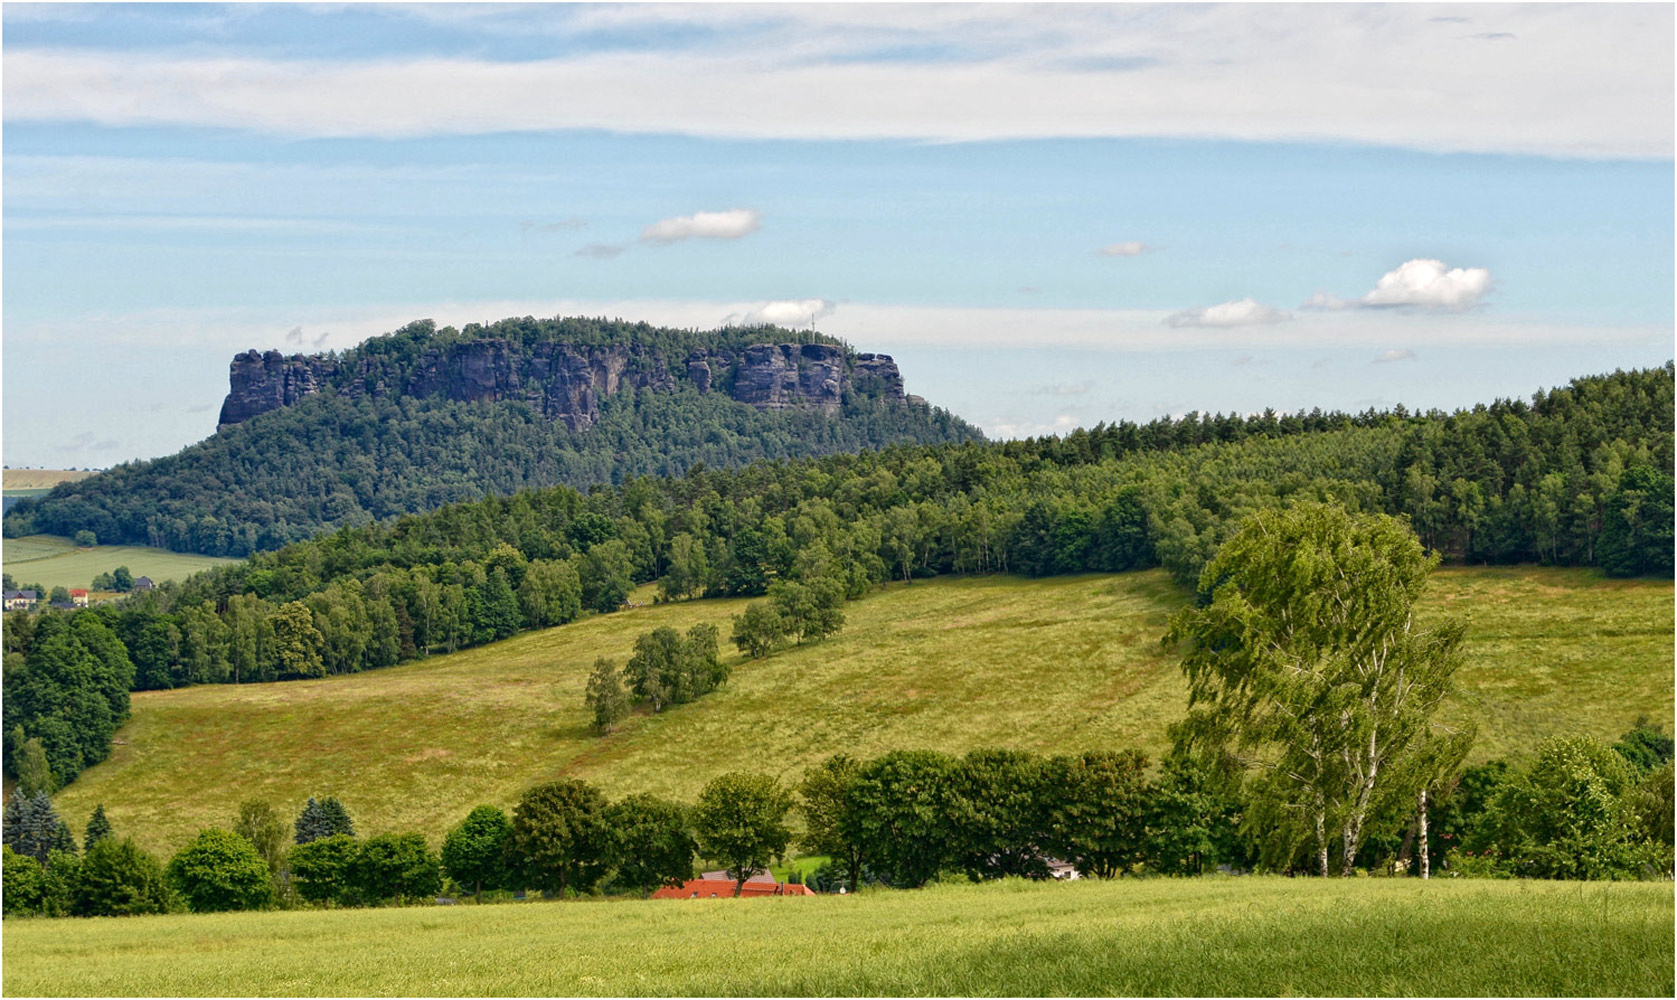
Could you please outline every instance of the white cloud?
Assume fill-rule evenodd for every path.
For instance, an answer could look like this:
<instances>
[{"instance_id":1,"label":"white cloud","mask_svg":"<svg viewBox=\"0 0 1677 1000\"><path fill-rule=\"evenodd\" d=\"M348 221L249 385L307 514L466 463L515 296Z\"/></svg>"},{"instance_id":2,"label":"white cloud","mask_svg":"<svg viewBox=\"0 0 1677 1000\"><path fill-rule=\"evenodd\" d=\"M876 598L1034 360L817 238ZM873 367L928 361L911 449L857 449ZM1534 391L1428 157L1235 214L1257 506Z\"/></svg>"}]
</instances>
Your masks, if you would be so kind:
<instances>
[{"instance_id":1,"label":"white cloud","mask_svg":"<svg viewBox=\"0 0 1677 1000\"><path fill-rule=\"evenodd\" d=\"M755 232L760 228L761 216L757 211L748 209L732 209L718 212L698 212L691 215L674 217L661 220L645 227L640 237L643 242L666 244L692 239L738 239Z\"/></svg>"},{"instance_id":2,"label":"white cloud","mask_svg":"<svg viewBox=\"0 0 1677 1000\"><path fill-rule=\"evenodd\" d=\"M1058 415L1050 422L1007 421L999 418L985 423L981 426L989 438L1004 440L1055 435L1063 435L1083 425L1081 420L1075 414L1063 413Z\"/></svg>"},{"instance_id":3,"label":"white cloud","mask_svg":"<svg viewBox=\"0 0 1677 1000\"><path fill-rule=\"evenodd\" d=\"M797 300L779 300L767 302L742 314L731 314L724 320L724 324L748 326L764 324L791 328L803 326L817 319L832 315L838 306L834 303L818 298Z\"/></svg>"},{"instance_id":4,"label":"white cloud","mask_svg":"<svg viewBox=\"0 0 1677 1000\"><path fill-rule=\"evenodd\" d=\"M1293 318L1287 311L1247 298L1207 307L1186 309L1167 316L1164 321L1166 325L1173 327L1232 327L1271 324L1278 323Z\"/></svg>"},{"instance_id":5,"label":"white cloud","mask_svg":"<svg viewBox=\"0 0 1677 1000\"><path fill-rule=\"evenodd\" d=\"M1137 256L1155 249L1139 241L1128 241L1110 244L1103 247L1098 251L1100 256L1113 257L1120 257Z\"/></svg>"},{"instance_id":6,"label":"white cloud","mask_svg":"<svg viewBox=\"0 0 1677 1000\"><path fill-rule=\"evenodd\" d=\"M1491 289L1490 271L1484 268L1449 268L1444 262L1434 259L1413 259L1382 276L1374 289L1361 298L1361 304L1367 306L1411 306L1435 308L1462 308L1474 304Z\"/></svg>"},{"instance_id":7,"label":"white cloud","mask_svg":"<svg viewBox=\"0 0 1677 1000\"><path fill-rule=\"evenodd\" d=\"M1014 308L876 304L848 301L825 317L820 329L869 350L917 347L965 349L1014 348L1057 348L1146 353L1202 349L1250 352L1275 349L1364 347L1379 350L1397 341L1418 349L1429 345L1548 346L1594 347L1625 344L1669 354L1670 326L1658 324L1608 326L1492 319L1470 312L1432 314L1423 322L1396 310L1359 310L1342 314L1304 313L1285 323L1228 328L1168 327L1162 322L1169 314L1161 310ZM486 323L513 316L579 316L615 318L681 328L714 329L720 317L743 317L766 308L763 301L652 299L556 299L436 300L353 308L314 305L181 308L122 311L61 311L46 319L7 319L6 348L26 349L76 338L94 348L129 345L132 349L188 348L227 351L284 346L287 330L330 330L329 347L340 350L427 316L441 326Z\"/></svg>"},{"instance_id":8,"label":"white cloud","mask_svg":"<svg viewBox=\"0 0 1677 1000\"><path fill-rule=\"evenodd\" d=\"M1170 5L1159 6L719 5L577 7L569 18L472 11L469 16L500 18L503 33L527 20L577 41L553 46L575 56L503 62L397 54L356 62L270 56L273 48L237 50L206 37L194 53L6 47L5 121L89 122L115 126L171 125L232 128L295 136L401 136L571 129L749 138L986 140L1083 136L1169 136L1284 141L1349 141L1445 150L1668 159L1673 148L1671 5L1535 5L1495 9L1493 33L1518 37L1492 44L1463 41L1457 25L1429 21L1429 9L1410 5ZM702 30L669 32L676 20Z\"/></svg>"},{"instance_id":9,"label":"white cloud","mask_svg":"<svg viewBox=\"0 0 1677 1000\"><path fill-rule=\"evenodd\" d=\"M1380 364L1415 360L1416 356L1413 351L1406 349L1390 349L1381 353L1373 359L1373 363Z\"/></svg>"}]
</instances>

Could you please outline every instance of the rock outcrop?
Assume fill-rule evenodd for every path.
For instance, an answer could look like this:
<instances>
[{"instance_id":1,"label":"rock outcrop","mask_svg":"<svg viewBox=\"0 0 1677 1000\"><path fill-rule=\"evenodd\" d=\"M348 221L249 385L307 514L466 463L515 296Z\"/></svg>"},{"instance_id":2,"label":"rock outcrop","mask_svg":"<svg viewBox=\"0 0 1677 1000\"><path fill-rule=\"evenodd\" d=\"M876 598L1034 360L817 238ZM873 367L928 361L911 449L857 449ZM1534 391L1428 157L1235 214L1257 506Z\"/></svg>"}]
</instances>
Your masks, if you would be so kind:
<instances>
[{"instance_id":1,"label":"rock outcrop","mask_svg":"<svg viewBox=\"0 0 1677 1000\"><path fill-rule=\"evenodd\" d=\"M222 428L293 403L330 385L345 397L400 395L470 401L522 400L550 419L563 420L575 432L596 423L602 402L626 386L668 393L684 381L703 394L725 385L732 398L766 411L809 407L831 415L839 412L847 391L900 404L907 403L901 376L888 354L858 354L852 363L842 348L827 344L761 344L739 350L694 351L674 371L663 357L638 345L596 346L541 342L532 346L489 338L429 347L416 359L400 361L384 355L353 351L343 356L245 352L232 359L229 390L218 421Z\"/></svg>"}]
</instances>

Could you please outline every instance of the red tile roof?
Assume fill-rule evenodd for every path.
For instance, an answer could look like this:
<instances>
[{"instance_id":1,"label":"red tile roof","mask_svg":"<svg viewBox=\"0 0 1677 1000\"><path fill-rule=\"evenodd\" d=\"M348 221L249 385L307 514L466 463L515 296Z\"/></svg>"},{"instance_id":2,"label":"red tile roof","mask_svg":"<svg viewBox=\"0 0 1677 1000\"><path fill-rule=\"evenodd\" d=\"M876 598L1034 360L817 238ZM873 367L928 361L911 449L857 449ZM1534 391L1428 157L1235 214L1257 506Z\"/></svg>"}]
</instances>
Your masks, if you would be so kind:
<instances>
[{"instance_id":1,"label":"red tile roof","mask_svg":"<svg viewBox=\"0 0 1677 1000\"><path fill-rule=\"evenodd\" d=\"M652 899L734 898L735 883L731 880L694 879L689 880L679 887L668 887L660 889L652 895ZM749 881L743 886L741 897L780 896L815 896L815 892L805 885Z\"/></svg>"}]
</instances>

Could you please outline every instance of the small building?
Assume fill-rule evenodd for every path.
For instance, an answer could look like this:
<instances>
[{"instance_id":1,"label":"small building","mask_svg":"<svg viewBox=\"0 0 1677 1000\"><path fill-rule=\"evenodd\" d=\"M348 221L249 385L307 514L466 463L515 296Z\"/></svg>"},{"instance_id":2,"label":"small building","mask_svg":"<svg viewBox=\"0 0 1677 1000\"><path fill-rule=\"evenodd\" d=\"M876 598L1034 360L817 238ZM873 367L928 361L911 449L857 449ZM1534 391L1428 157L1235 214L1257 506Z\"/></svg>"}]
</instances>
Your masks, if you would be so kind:
<instances>
[{"instance_id":1,"label":"small building","mask_svg":"<svg viewBox=\"0 0 1677 1000\"><path fill-rule=\"evenodd\" d=\"M1082 877L1080 872L1072 862L1057 859L1050 858L1045 859L1050 877L1056 880L1074 880Z\"/></svg>"},{"instance_id":2,"label":"small building","mask_svg":"<svg viewBox=\"0 0 1677 1000\"><path fill-rule=\"evenodd\" d=\"M736 883L731 878L717 879L702 878L689 880L679 887L667 887L657 890L651 898L664 899L734 898ZM791 896L815 896L815 892L806 885L790 883L777 883L771 878L761 881L754 877L744 884L739 893L740 897Z\"/></svg>"},{"instance_id":3,"label":"small building","mask_svg":"<svg viewBox=\"0 0 1677 1000\"><path fill-rule=\"evenodd\" d=\"M89 605L90 601L90 592L86 589L73 589L69 590L71 602L74 606L81 607L85 607Z\"/></svg>"},{"instance_id":4,"label":"small building","mask_svg":"<svg viewBox=\"0 0 1677 1000\"><path fill-rule=\"evenodd\" d=\"M38 593L33 590L23 590L19 591L5 591L3 595L3 606L5 611L24 610L30 610L39 599Z\"/></svg>"},{"instance_id":5,"label":"small building","mask_svg":"<svg viewBox=\"0 0 1677 1000\"><path fill-rule=\"evenodd\" d=\"M140 576L133 581L133 592L148 592L155 589L155 585L149 576Z\"/></svg>"}]
</instances>

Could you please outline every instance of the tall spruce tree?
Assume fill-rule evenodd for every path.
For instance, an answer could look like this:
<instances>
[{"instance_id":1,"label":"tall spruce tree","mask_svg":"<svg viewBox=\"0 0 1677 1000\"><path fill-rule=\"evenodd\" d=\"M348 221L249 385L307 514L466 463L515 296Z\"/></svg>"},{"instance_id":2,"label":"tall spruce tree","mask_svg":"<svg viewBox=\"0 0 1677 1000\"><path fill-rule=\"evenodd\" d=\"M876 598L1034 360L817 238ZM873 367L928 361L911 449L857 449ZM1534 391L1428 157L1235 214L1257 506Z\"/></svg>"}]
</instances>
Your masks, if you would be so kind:
<instances>
[{"instance_id":1,"label":"tall spruce tree","mask_svg":"<svg viewBox=\"0 0 1677 1000\"><path fill-rule=\"evenodd\" d=\"M310 797L295 821L295 842L300 845L310 843L332 835L329 823L321 805L315 798Z\"/></svg>"},{"instance_id":2,"label":"tall spruce tree","mask_svg":"<svg viewBox=\"0 0 1677 1000\"><path fill-rule=\"evenodd\" d=\"M91 849L97 842L112 835L112 827L105 813L102 804L98 804L86 827L84 838L84 848Z\"/></svg>"},{"instance_id":3,"label":"tall spruce tree","mask_svg":"<svg viewBox=\"0 0 1677 1000\"><path fill-rule=\"evenodd\" d=\"M327 835L344 835L352 837L356 835L354 825L344 806L334 797L327 797L321 804L321 810L328 828Z\"/></svg>"}]
</instances>

